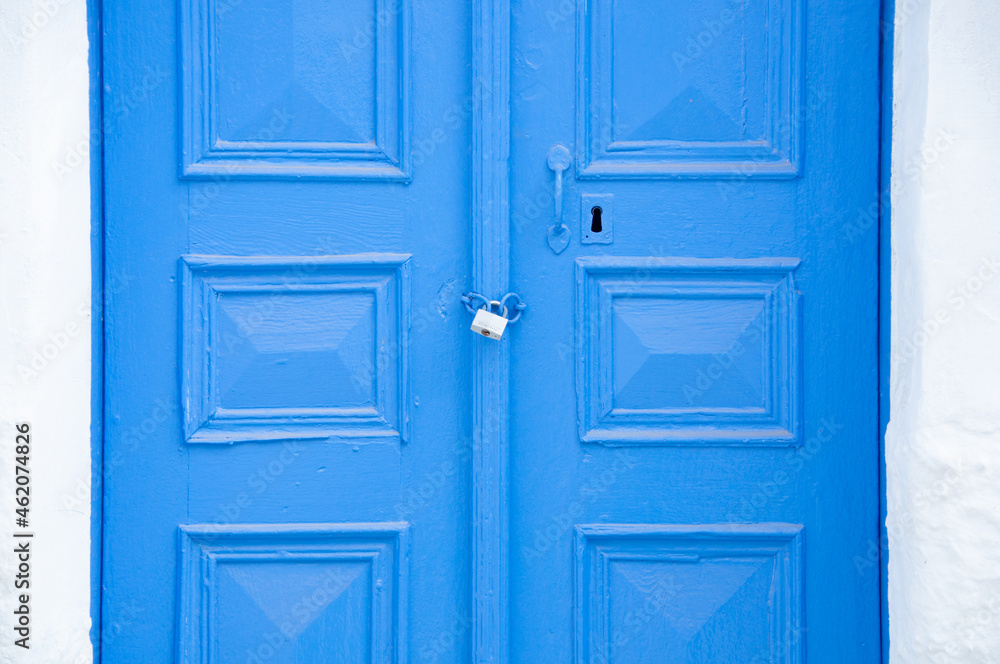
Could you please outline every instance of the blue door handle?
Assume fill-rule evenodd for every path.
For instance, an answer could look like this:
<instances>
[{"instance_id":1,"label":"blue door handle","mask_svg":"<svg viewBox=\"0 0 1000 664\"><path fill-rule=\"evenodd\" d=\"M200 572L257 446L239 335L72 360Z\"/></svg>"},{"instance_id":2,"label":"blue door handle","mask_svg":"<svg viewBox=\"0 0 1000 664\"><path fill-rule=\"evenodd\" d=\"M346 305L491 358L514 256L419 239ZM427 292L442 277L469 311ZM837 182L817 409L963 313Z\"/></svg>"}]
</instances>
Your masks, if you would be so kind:
<instances>
[{"instance_id":1,"label":"blue door handle","mask_svg":"<svg viewBox=\"0 0 1000 664\"><path fill-rule=\"evenodd\" d=\"M563 172L567 169L571 162L571 157L568 149L561 144L556 144L549 150L547 161L548 166L555 174L555 187L554 191L555 211L555 224L562 224L562 188Z\"/></svg>"},{"instance_id":2,"label":"blue door handle","mask_svg":"<svg viewBox=\"0 0 1000 664\"><path fill-rule=\"evenodd\" d=\"M555 218L554 222L547 231L547 242L554 253L559 254L568 246L570 235L569 229L562 221L563 173L569 166L571 162L571 156L569 150L561 144L556 144L550 149L547 159L547 165L555 174L554 200L555 210Z\"/></svg>"}]
</instances>

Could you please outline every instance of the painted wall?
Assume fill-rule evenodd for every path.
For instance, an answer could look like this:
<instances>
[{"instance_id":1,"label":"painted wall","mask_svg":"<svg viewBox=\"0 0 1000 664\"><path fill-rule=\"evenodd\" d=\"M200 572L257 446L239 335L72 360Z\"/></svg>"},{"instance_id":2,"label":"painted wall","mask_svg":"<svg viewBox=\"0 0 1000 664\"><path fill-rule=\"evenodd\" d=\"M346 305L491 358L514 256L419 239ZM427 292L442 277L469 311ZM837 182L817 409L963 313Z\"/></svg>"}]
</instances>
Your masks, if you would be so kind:
<instances>
[{"instance_id":1,"label":"painted wall","mask_svg":"<svg viewBox=\"0 0 1000 664\"><path fill-rule=\"evenodd\" d=\"M892 253L891 416L886 444L888 498L890 642L892 664L960 662L964 664L996 662L1000 651L1000 4L993 0L897 0L894 85Z\"/></svg>"},{"instance_id":2,"label":"painted wall","mask_svg":"<svg viewBox=\"0 0 1000 664\"><path fill-rule=\"evenodd\" d=\"M86 5L84 0L6 0L0 4L0 283L0 510L0 539L4 553L0 558L0 662L81 663L90 662L90 490L90 296L91 282L88 83ZM13 532L32 532L30 564L30 651L14 646L11 637L15 610ZM15 423L31 425L30 475L33 479L28 529L14 524Z\"/></svg>"}]
</instances>

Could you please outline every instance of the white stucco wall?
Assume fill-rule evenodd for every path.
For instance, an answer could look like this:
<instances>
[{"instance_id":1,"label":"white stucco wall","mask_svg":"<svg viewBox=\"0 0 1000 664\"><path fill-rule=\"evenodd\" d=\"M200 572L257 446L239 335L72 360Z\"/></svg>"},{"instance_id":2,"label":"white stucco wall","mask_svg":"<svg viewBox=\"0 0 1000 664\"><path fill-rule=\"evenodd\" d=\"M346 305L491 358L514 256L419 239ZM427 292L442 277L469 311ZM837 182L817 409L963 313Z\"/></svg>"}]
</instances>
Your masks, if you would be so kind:
<instances>
[{"instance_id":1,"label":"white stucco wall","mask_svg":"<svg viewBox=\"0 0 1000 664\"><path fill-rule=\"evenodd\" d=\"M1 0L0 5L0 514L0 635L0 662L79 664L91 661L88 634L90 626L90 425L91 283L88 82L88 47L85 0ZM33 532L30 579L31 635L28 652L13 645L15 594L13 584L16 562L13 556L15 424L24 422L31 425L31 507L28 531Z\"/></svg>"},{"instance_id":2,"label":"white stucco wall","mask_svg":"<svg viewBox=\"0 0 1000 664\"><path fill-rule=\"evenodd\" d=\"M1000 4L994 0L897 0L894 82L892 257L891 417L886 441L891 661L895 664L982 663L1000 661Z\"/></svg>"}]
</instances>

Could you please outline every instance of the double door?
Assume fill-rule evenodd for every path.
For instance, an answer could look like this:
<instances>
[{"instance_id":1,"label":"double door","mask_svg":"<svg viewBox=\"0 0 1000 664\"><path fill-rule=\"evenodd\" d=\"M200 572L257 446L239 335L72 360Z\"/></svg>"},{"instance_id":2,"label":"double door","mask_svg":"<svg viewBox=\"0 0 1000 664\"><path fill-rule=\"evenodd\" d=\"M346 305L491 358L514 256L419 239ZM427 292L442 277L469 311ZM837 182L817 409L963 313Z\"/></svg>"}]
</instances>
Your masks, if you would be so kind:
<instances>
[{"instance_id":1,"label":"double door","mask_svg":"<svg viewBox=\"0 0 1000 664\"><path fill-rule=\"evenodd\" d=\"M106 361L102 652L105 662L578 662L876 662L880 655L878 575L854 564L878 538L877 237L844 232L876 196L878 153L878 2L778 0L632 3L619 0L448 3L419 0L179 0L175 3L104 1ZM472 334L468 306L507 296L509 326L499 341Z\"/></svg>"}]
</instances>

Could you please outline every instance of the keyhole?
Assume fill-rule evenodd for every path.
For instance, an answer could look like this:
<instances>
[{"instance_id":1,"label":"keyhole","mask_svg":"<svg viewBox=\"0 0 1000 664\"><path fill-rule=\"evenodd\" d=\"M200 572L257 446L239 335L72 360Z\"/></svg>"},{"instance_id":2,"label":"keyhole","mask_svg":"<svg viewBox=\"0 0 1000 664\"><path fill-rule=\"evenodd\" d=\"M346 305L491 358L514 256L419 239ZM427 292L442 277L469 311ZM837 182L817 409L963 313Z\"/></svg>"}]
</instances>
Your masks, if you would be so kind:
<instances>
[{"instance_id":1,"label":"keyhole","mask_svg":"<svg viewBox=\"0 0 1000 664\"><path fill-rule=\"evenodd\" d=\"M594 206L591 211L592 215L591 232L596 233L602 233L602 208L599 206Z\"/></svg>"}]
</instances>

